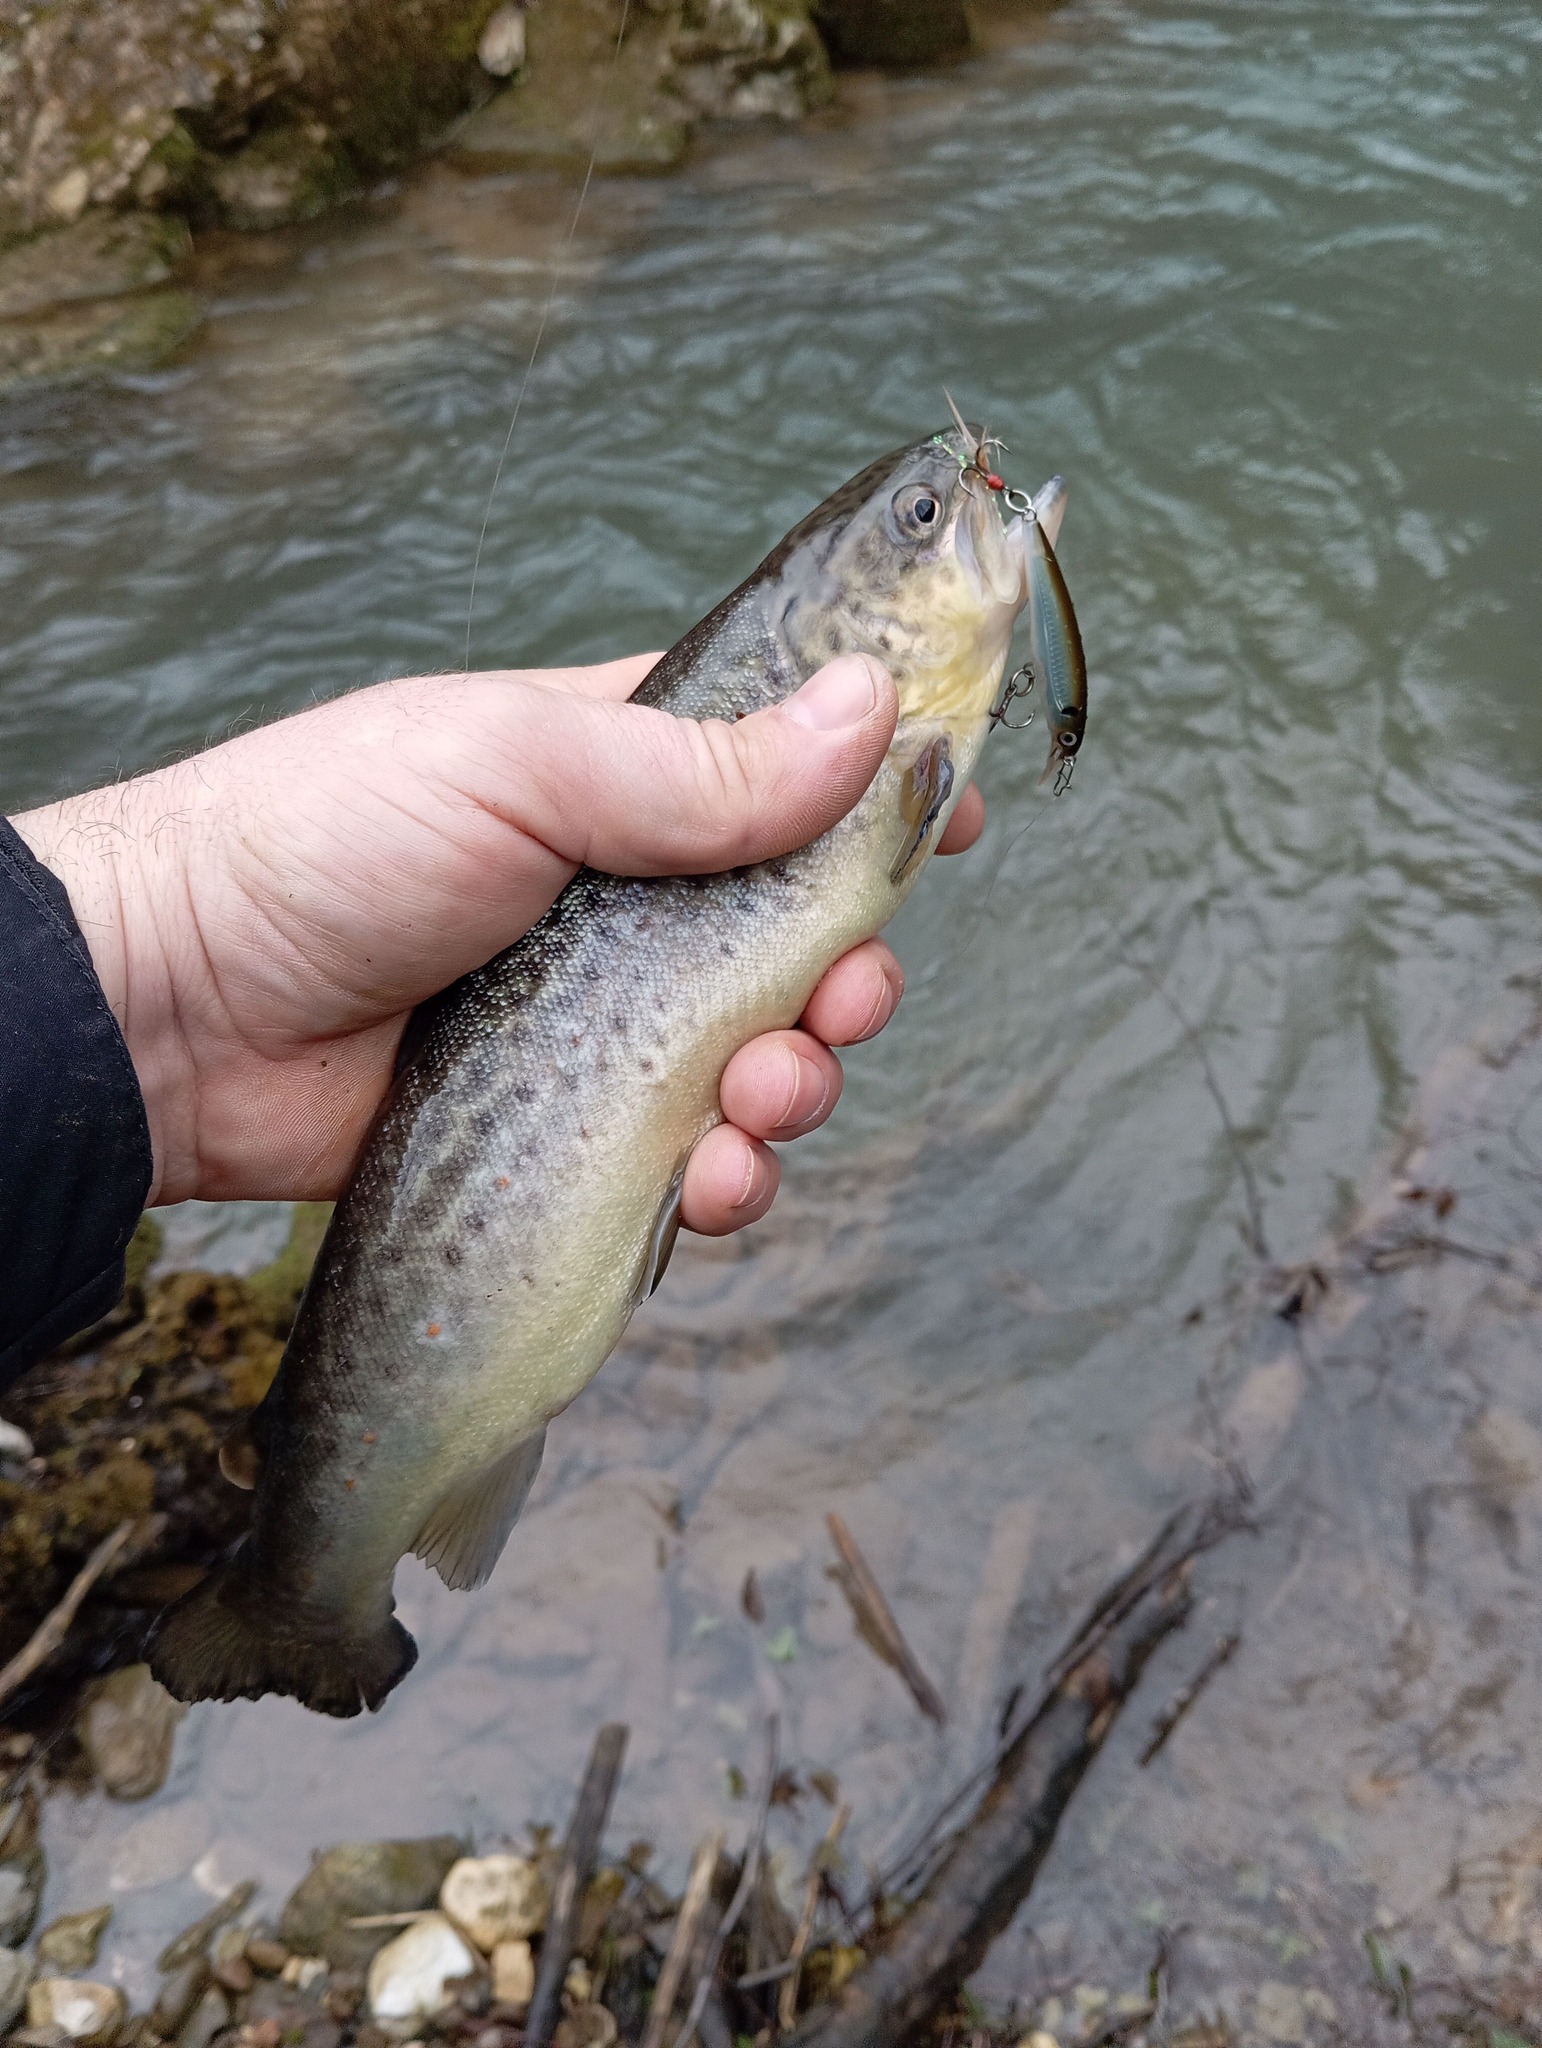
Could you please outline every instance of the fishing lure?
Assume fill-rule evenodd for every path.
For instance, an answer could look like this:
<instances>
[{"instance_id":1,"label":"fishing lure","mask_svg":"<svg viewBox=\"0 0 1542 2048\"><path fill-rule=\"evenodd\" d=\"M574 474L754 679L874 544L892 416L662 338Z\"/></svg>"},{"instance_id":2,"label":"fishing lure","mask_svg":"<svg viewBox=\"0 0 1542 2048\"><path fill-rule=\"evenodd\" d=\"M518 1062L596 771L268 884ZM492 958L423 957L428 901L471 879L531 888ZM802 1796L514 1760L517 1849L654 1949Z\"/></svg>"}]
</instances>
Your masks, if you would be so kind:
<instances>
[{"instance_id":1,"label":"fishing lure","mask_svg":"<svg viewBox=\"0 0 1542 2048\"><path fill-rule=\"evenodd\" d=\"M960 461L960 480L968 490L970 477L977 477L989 490L1001 493L1007 508L1026 522L1031 632L1035 658L1012 674L991 714L991 723L1020 731L1033 722L1033 711L1016 723L1007 716L1013 702L1030 694L1041 674L1044 680L1052 747L1040 783L1053 778L1056 796L1068 789L1086 726L1088 693L1085 657L1075 610L1045 525L1045 518L1064 496L1064 481L1057 476L1046 485L1037 500L1007 485L990 460L993 448L1006 452L1005 444L984 429L976 440L949 391L944 391L964 452L952 448L949 436L933 436L934 442Z\"/></svg>"}]
</instances>

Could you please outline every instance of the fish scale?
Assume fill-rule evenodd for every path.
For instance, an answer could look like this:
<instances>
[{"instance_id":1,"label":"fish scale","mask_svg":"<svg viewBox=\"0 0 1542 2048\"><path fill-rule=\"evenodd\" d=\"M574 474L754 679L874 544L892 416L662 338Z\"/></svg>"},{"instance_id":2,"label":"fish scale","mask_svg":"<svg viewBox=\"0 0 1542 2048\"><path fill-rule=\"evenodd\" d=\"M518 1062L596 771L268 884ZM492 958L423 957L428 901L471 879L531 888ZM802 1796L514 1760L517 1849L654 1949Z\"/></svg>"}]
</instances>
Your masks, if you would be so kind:
<instances>
[{"instance_id":1,"label":"fish scale","mask_svg":"<svg viewBox=\"0 0 1542 2048\"><path fill-rule=\"evenodd\" d=\"M392 1577L399 1557L416 1550L454 1587L477 1585L490 1573L538 1469L545 1428L599 1369L669 1257L684 1160L720 1116L719 1080L731 1055L758 1033L793 1024L832 961L886 924L926 865L981 746L1027 580L1026 533L965 486L957 457L931 439L874 463L790 532L757 571L662 658L635 700L678 716L736 718L782 700L831 655L865 649L889 663L900 697L900 723L883 765L855 809L807 848L720 875L629 880L582 869L525 937L426 1006L410 1028L398 1074L336 1211L274 1384L224 1466L257 1482L251 1530L228 1562L159 1618L148 1651L154 1673L180 1698L255 1696L276 1690L337 1716L376 1707L415 1661L415 1645L393 1614Z\"/></svg>"}]
</instances>

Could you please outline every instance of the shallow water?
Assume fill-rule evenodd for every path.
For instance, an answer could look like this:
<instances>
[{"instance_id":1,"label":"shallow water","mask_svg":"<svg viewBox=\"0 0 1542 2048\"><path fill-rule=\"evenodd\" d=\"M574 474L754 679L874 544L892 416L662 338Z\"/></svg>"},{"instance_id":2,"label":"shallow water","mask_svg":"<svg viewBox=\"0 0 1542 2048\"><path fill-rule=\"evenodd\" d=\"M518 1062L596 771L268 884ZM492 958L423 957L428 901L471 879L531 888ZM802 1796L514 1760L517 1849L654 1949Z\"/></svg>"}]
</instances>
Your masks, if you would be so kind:
<instances>
[{"instance_id":1,"label":"shallow water","mask_svg":"<svg viewBox=\"0 0 1542 2048\"><path fill-rule=\"evenodd\" d=\"M940 421L943 382L1008 440L1016 480L1070 479L1063 555L1091 659L1093 726L1069 796L1045 801L1040 732L997 739L981 774L992 816L982 851L933 872L897 930L912 993L881 1043L855 1053L834 1126L796 1149L773 1220L736 1244L687 1243L620 1354L556 1428L525 1524L488 1589L455 1597L404 1565L400 1599L424 1662L377 1720L333 1727L278 1701L193 1714L168 1789L144 1810L55 1803L55 1899L119 1898L122 1971L209 1886L256 1871L279 1893L316 1843L344 1836L562 1819L596 1723L633 1725L614 1837L652 1836L676 1868L711 1821L741 1827L725 1767L754 1771L762 1712L778 1706L793 1762L834 1768L855 1805L854 1858L879 1858L981 1748L1004 1690L1051 1652L1082 1600L1214 1466L1202 1389L1252 1388L1241 1434L1275 1478L1278 1523L1213 1567L1213 1615L1165 1654L1152 1699L1198 1661L1212 1625L1257 1630L1135 1794L1127 1752L1109 1757L1049 1875L1037 1943L1013 1937L990 1968L995 1994L1078 1972L1135 1983L1163 1922L1236 1923L1237 1901L1312 1895L1325 1927L1389 1914L1441 1958L1438 1896L1462 1816L1542 1802L1526 1544L1500 1558L1518 1637L1495 1705L1397 1775L1396 1827L1346 1791L1389 1718L1424 1712L1375 1676L1430 1603L1455 1624L1475 1596L1460 1574L1416 1584L1398 1463L1440 1440L1406 1411L1351 1457L1338 1394L1245 1375L1279 1363L1213 1305L1250 1272L1237 1146L1255 1175L1274 1259L1313 1254L1414 1110L1417 1079L1537 954L1539 696L1537 16L1524 5L1076 0L1057 14L998 19L992 51L942 79L849 82L841 108L802 133L733 140L669 183L601 182L561 266L554 315L488 528L471 643L480 663L573 660L668 644L812 502L877 453ZM13 808L374 678L459 663L477 529L570 196L554 183L429 174L309 233L204 256L212 326L186 366L128 387L0 411L0 801ZM951 1710L939 1736L860 1643L826 1570L828 1508L852 1524ZM1193 1967L1199 1991L1332 1974L1332 1942L1268 1929ZM824 1820L810 1799L776 1821L792 1872ZM1476 1519L1446 1537L1479 1572L1493 1547ZM1512 1360L1509 1407L1542 1426L1542 1399ZM1237 1136L1224 1133L1188 1027L1201 1035ZM757 1630L737 1605L752 1564L768 1608ZM1335 1681L1304 1668L1331 1641ZM765 1655L790 1625L797 1658Z\"/></svg>"}]
</instances>

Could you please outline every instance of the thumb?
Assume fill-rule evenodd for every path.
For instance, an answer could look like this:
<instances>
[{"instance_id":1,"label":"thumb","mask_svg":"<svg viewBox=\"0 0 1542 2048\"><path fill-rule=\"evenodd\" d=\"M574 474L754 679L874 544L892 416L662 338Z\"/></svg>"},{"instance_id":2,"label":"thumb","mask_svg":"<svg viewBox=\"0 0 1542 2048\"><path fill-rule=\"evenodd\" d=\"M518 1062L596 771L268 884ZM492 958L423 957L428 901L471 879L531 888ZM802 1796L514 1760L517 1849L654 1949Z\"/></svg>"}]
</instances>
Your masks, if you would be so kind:
<instances>
[{"instance_id":1,"label":"thumb","mask_svg":"<svg viewBox=\"0 0 1542 2048\"><path fill-rule=\"evenodd\" d=\"M539 691L525 738L523 825L564 858L610 872L637 875L715 871L771 858L809 843L845 815L865 792L881 763L898 721L897 693L887 670L866 655L847 655L830 662L781 703L736 721L682 719L644 706L605 703L565 693Z\"/></svg>"}]
</instances>

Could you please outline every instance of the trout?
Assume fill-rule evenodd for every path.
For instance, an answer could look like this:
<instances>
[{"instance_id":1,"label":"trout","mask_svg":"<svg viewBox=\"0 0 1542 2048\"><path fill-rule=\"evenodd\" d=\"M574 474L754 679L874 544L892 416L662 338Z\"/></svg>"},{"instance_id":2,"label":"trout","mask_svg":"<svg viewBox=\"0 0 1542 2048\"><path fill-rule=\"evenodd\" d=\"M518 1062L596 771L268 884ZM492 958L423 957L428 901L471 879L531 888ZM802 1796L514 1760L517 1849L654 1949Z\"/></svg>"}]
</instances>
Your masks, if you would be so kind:
<instances>
[{"instance_id":1,"label":"trout","mask_svg":"<svg viewBox=\"0 0 1542 2048\"><path fill-rule=\"evenodd\" d=\"M755 1035L794 1024L828 966L889 922L924 868L978 755L1029 580L1031 515L1005 522L945 433L876 461L793 528L757 570L660 660L633 700L682 717L734 719L784 699L834 655L867 651L891 670L901 702L897 732L876 778L851 813L807 848L758 865L700 877L629 879L582 869L527 935L426 1006L327 1233L274 1383L222 1459L227 1476L256 1488L250 1531L212 1574L158 1617L147 1652L154 1675L181 1700L287 1695L335 1717L377 1708L415 1663L416 1644L394 1615L393 1570L406 1552L424 1559L452 1589L480 1586L498 1559L538 1471L547 1427L596 1373L663 1272L675 1239L683 1167L694 1144L720 1119L719 1080L730 1056Z\"/></svg>"}]
</instances>

